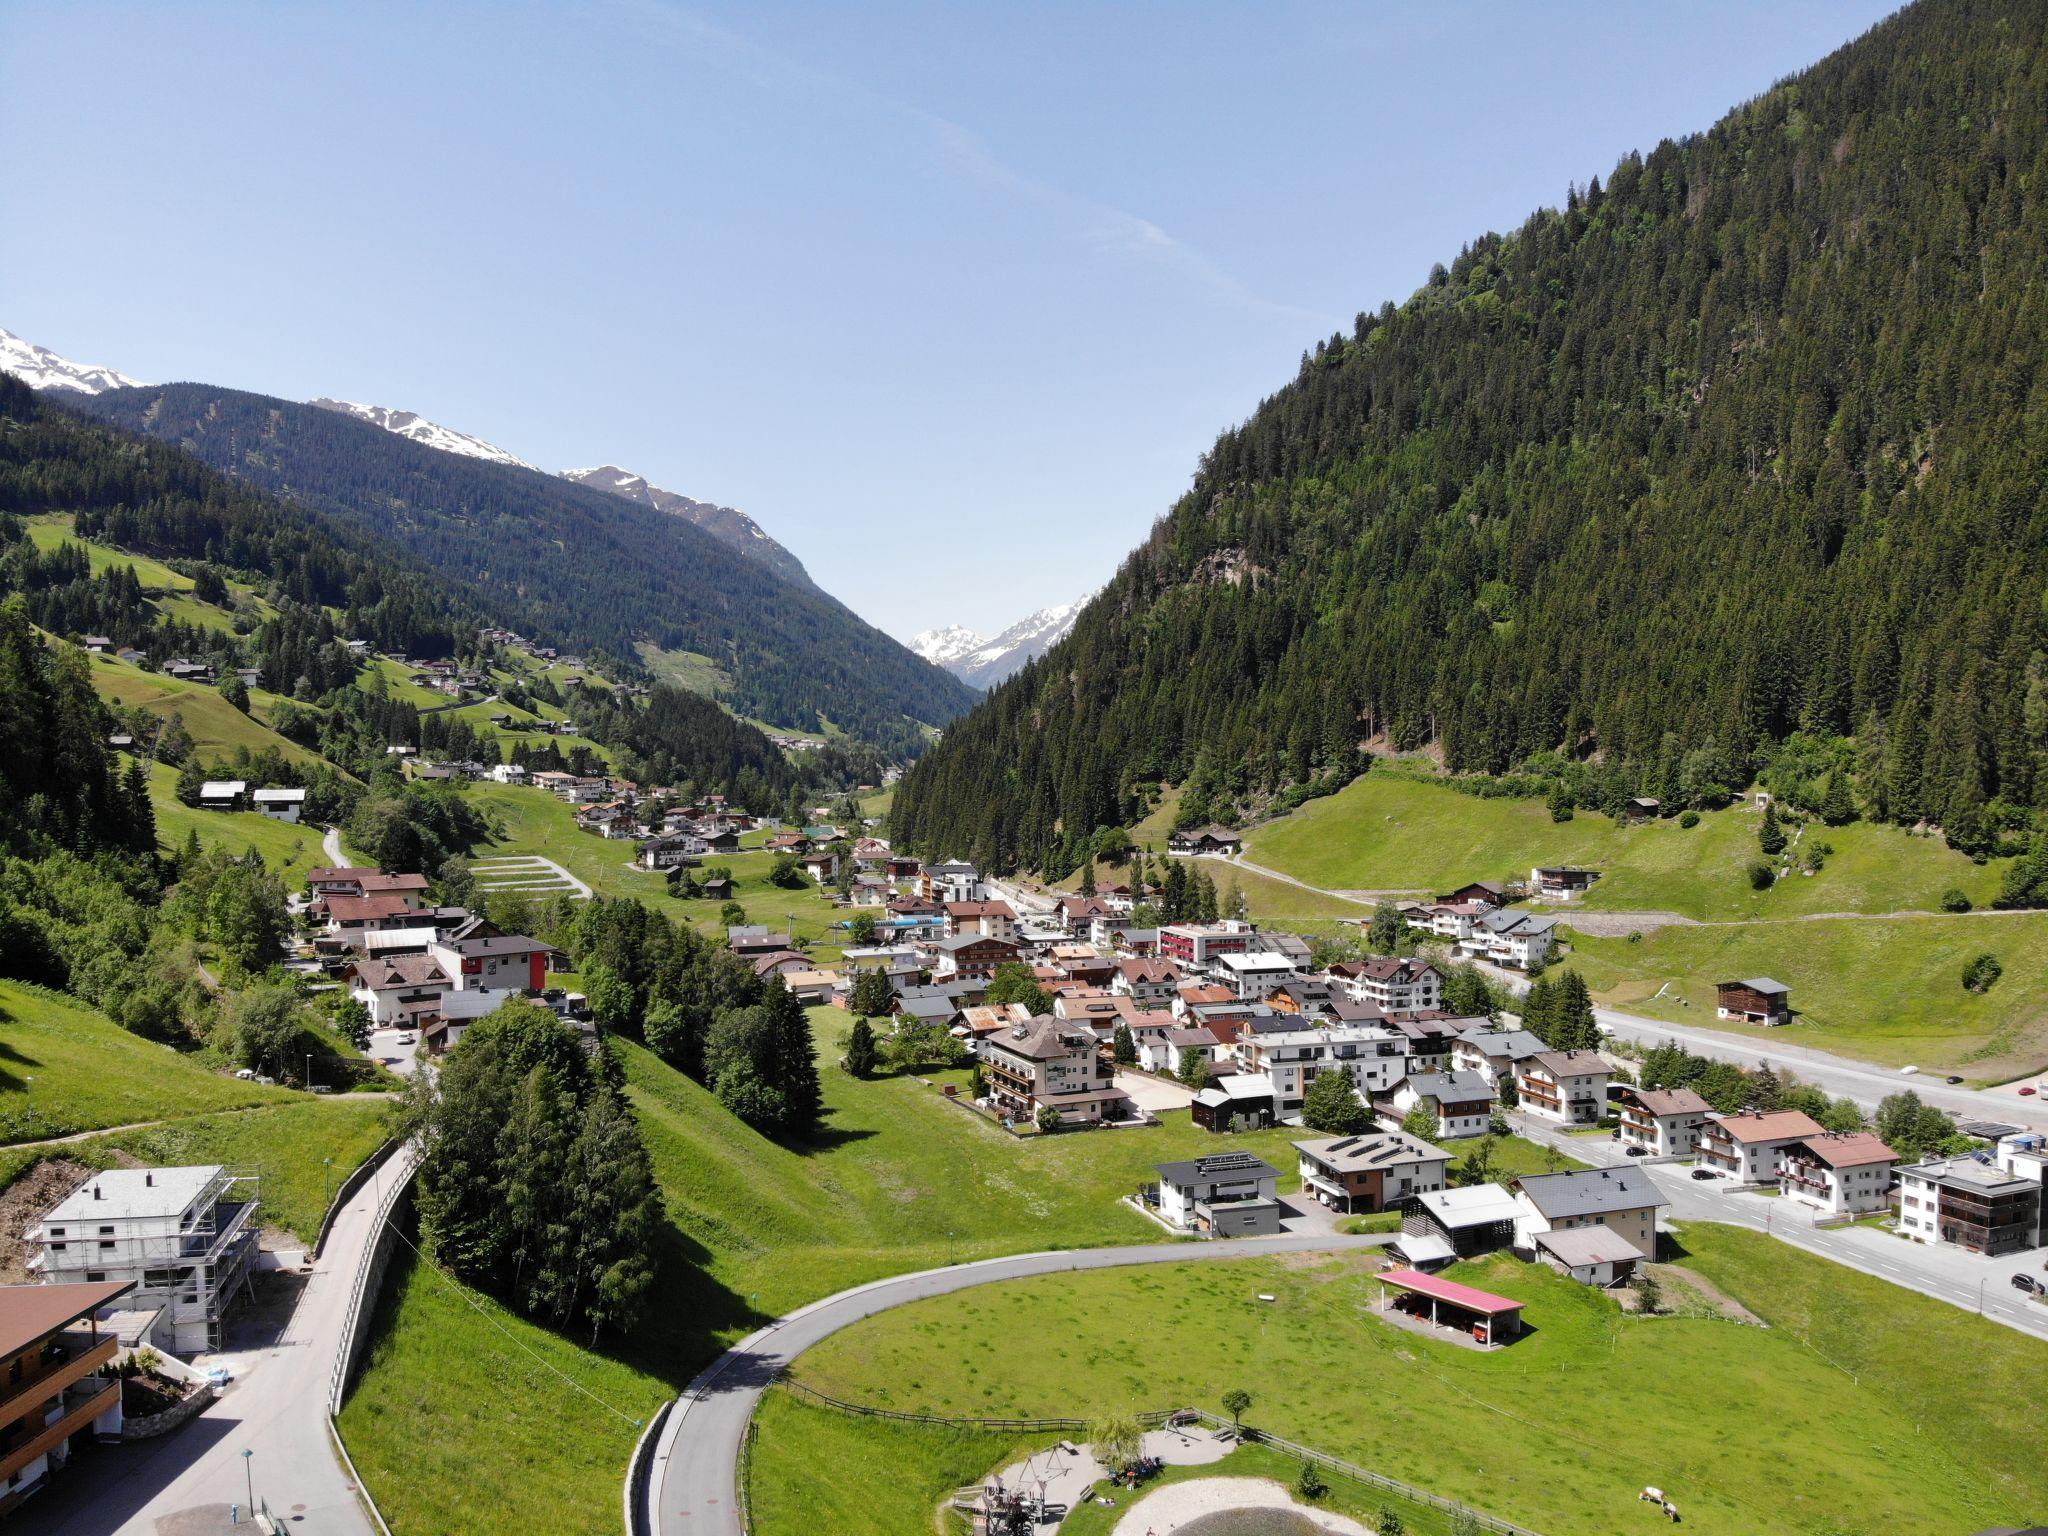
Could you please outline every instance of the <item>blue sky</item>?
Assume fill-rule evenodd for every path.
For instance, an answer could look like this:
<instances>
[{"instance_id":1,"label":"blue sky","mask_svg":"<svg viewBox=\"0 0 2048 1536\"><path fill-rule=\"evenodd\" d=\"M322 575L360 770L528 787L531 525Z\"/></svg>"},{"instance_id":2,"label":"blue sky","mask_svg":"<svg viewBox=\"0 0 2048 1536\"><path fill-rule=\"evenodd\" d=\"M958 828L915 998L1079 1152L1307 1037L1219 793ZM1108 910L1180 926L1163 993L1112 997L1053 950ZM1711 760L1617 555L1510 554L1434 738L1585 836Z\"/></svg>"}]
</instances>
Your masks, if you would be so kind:
<instances>
[{"instance_id":1,"label":"blue sky","mask_svg":"<svg viewBox=\"0 0 2048 1536\"><path fill-rule=\"evenodd\" d=\"M1201 450L1289 377L1303 349L1385 299L1402 299L1474 234L1511 225L1633 149L1693 130L1864 30L1892 7L1865 3L1220 5L684 6L641 0L584 5L68 4L11 4L0 24L0 325L70 356L153 380L198 379L300 398L322 393L413 409L551 468L615 461L681 493L741 506L800 555L823 585L892 634L955 621L985 631L1099 585L1187 484Z\"/></svg>"}]
</instances>

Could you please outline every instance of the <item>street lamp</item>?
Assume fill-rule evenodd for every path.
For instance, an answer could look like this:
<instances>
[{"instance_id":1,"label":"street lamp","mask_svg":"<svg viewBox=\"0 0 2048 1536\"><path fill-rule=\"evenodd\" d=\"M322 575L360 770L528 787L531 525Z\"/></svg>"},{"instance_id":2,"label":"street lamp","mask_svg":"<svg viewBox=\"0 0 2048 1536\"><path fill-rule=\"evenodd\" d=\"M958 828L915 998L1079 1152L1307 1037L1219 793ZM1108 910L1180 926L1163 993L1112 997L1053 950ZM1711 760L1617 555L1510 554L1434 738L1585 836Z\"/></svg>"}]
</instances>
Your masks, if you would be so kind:
<instances>
[{"instance_id":1,"label":"street lamp","mask_svg":"<svg viewBox=\"0 0 2048 1536\"><path fill-rule=\"evenodd\" d=\"M253 1520L255 1510L255 1503L253 1493L253 1477L251 1466L253 1451L245 1448L241 1453L245 1468L245 1486L247 1493L249 1509Z\"/></svg>"}]
</instances>

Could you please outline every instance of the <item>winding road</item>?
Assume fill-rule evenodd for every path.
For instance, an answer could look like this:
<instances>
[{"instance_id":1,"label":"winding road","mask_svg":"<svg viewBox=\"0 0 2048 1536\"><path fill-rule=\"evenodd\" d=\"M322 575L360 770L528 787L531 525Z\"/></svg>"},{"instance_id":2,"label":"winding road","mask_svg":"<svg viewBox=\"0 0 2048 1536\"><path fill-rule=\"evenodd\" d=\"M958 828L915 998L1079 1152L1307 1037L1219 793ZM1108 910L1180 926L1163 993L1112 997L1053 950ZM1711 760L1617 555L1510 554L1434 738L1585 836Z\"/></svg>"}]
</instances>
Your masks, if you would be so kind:
<instances>
[{"instance_id":1,"label":"winding road","mask_svg":"<svg viewBox=\"0 0 2048 1536\"><path fill-rule=\"evenodd\" d=\"M774 1321L720 1356L682 1393L655 1446L649 1480L646 1528L660 1536L742 1536L735 1473L742 1440L764 1390L799 1354L851 1324L903 1304L990 1283L1065 1271L1167 1262L1240 1259L1280 1253L1366 1250L1391 1242L1391 1236L1302 1235L1044 1252L992 1259L884 1279L829 1296Z\"/></svg>"},{"instance_id":2,"label":"winding road","mask_svg":"<svg viewBox=\"0 0 2048 1536\"><path fill-rule=\"evenodd\" d=\"M330 826L325 829L322 844L323 850L331 868L352 868L351 862L341 847L338 827Z\"/></svg>"}]
</instances>

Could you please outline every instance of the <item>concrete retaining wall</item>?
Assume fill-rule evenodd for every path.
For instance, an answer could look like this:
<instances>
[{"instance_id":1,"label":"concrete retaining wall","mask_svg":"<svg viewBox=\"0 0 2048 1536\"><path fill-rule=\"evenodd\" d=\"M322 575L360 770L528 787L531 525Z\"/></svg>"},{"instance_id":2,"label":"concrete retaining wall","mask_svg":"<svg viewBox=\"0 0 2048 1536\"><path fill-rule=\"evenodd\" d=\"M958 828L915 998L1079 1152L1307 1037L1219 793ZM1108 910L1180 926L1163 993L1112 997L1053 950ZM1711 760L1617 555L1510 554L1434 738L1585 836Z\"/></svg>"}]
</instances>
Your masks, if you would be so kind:
<instances>
[{"instance_id":1,"label":"concrete retaining wall","mask_svg":"<svg viewBox=\"0 0 2048 1536\"><path fill-rule=\"evenodd\" d=\"M180 1427L201 1412L215 1400L218 1391L209 1384L201 1387L176 1405L159 1413L125 1420L119 1436L122 1442L140 1441L162 1435Z\"/></svg>"}]
</instances>

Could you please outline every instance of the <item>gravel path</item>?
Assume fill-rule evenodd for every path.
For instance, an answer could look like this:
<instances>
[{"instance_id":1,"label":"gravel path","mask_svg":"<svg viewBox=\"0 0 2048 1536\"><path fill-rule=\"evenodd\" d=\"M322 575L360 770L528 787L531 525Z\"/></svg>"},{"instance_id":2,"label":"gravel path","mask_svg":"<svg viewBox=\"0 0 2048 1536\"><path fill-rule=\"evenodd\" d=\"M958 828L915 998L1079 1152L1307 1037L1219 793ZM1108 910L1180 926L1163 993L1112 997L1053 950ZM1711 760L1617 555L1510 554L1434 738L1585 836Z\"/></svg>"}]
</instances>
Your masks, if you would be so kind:
<instances>
[{"instance_id":1,"label":"gravel path","mask_svg":"<svg viewBox=\"0 0 2048 1536\"><path fill-rule=\"evenodd\" d=\"M1112 1536L1166 1536L1202 1516L1244 1509L1276 1509L1293 1511L1334 1536L1372 1536L1367 1527L1353 1520L1300 1505L1282 1485L1266 1479L1242 1477L1217 1477L1172 1484L1142 1498L1116 1525Z\"/></svg>"}]
</instances>

